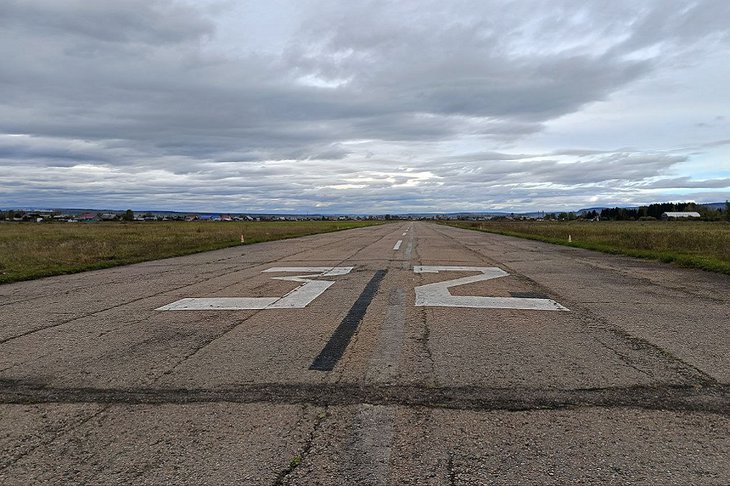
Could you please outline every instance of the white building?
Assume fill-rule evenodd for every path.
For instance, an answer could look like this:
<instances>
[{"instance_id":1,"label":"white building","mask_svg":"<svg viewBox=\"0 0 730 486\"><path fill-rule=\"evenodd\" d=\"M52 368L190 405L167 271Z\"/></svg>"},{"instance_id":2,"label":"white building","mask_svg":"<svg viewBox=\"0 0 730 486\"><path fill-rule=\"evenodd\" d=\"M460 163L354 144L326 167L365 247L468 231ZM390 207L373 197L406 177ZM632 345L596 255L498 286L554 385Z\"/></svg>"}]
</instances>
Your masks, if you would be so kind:
<instances>
[{"instance_id":1,"label":"white building","mask_svg":"<svg viewBox=\"0 0 730 486\"><path fill-rule=\"evenodd\" d=\"M661 216L663 220L674 219L684 219L699 218L702 216L697 212L664 212Z\"/></svg>"}]
</instances>

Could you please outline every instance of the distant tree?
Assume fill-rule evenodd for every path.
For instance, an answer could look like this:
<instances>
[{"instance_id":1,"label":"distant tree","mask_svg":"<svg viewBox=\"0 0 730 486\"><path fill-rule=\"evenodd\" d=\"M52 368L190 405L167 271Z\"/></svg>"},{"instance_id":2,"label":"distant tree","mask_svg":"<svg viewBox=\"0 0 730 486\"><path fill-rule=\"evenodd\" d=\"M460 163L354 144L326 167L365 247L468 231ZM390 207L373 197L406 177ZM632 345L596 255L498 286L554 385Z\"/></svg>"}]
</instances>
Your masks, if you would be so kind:
<instances>
[{"instance_id":1,"label":"distant tree","mask_svg":"<svg viewBox=\"0 0 730 486\"><path fill-rule=\"evenodd\" d=\"M134 214L132 210L131 209L127 209L121 217L122 220L125 221L133 221L134 219Z\"/></svg>"},{"instance_id":2,"label":"distant tree","mask_svg":"<svg viewBox=\"0 0 730 486\"><path fill-rule=\"evenodd\" d=\"M729 221L730 221L730 201L726 200L725 205L725 219Z\"/></svg>"},{"instance_id":3,"label":"distant tree","mask_svg":"<svg viewBox=\"0 0 730 486\"><path fill-rule=\"evenodd\" d=\"M714 209L706 206L697 205L691 209L687 209L687 211L696 211L701 215L701 219L707 221L717 221L722 219L722 214L721 210Z\"/></svg>"},{"instance_id":4,"label":"distant tree","mask_svg":"<svg viewBox=\"0 0 730 486\"><path fill-rule=\"evenodd\" d=\"M647 208L647 216L650 216L659 219L664 212L670 212L676 210L674 203L656 203L654 204L650 204Z\"/></svg>"}]
</instances>

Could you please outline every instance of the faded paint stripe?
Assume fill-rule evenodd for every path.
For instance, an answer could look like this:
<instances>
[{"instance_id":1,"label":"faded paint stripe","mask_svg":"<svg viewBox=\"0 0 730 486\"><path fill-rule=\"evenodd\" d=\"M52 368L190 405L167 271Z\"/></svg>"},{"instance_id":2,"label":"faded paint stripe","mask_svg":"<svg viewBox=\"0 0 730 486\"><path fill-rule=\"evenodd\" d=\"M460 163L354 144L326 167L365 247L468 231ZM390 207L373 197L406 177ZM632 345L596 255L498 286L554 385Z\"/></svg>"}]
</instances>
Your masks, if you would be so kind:
<instances>
[{"instance_id":1,"label":"faded paint stripe","mask_svg":"<svg viewBox=\"0 0 730 486\"><path fill-rule=\"evenodd\" d=\"M241 298L185 298L164 306L157 309L158 311L203 310L259 310L264 309L278 300L278 297L266 297L256 298L245 297Z\"/></svg>"}]
</instances>

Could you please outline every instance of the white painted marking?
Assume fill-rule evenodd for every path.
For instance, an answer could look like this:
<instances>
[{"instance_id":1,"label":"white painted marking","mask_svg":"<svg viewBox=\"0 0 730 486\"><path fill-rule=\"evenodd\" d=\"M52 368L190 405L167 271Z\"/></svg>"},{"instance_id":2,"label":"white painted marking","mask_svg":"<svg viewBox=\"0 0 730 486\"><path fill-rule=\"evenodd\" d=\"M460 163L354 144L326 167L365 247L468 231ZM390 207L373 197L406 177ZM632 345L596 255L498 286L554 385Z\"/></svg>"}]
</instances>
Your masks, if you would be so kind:
<instances>
[{"instance_id":1,"label":"white painted marking","mask_svg":"<svg viewBox=\"0 0 730 486\"><path fill-rule=\"evenodd\" d=\"M277 301L266 307L270 309L277 308L304 308L321 294L336 282L330 281L318 281L310 280L303 285L295 289ZM279 280L286 280L283 277Z\"/></svg>"},{"instance_id":2,"label":"white painted marking","mask_svg":"<svg viewBox=\"0 0 730 486\"><path fill-rule=\"evenodd\" d=\"M276 297L248 298L185 298L156 309L160 311L181 310L230 310L253 309L264 309L275 302L280 299Z\"/></svg>"},{"instance_id":3,"label":"white painted marking","mask_svg":"<svg viewBox=\"0 0 730 486\"><path fill-rule=\"evenodd\" d=\"M393 246L393 250L399 250L403 240L398 240L394 247Z\"/></svg>"},{"instance_id":4,"label":"white painted marking","mask_svg":"<svg viewBox=\"0 0 730 486\"><path fill-rule=\"evenodd\" d=\"M355 267L274 267L263 271L262 273L281 272L290 272L305 273L305 275L274 277L272 279L298 282L303 284L282 297L202 298L185 298L156 309L160 311L195 310L252 310L298 308L304 308L332 285L335 281L315 280L310 280L316 277L345 275Z\"/></svg>"},{"instance_id":5,"label":"white painted marking","mask_svg":"<svg viewBox=\"0 0 730 486\"><path fill-rule=\"evenodd\" d=\"M402 236L406 236L407 235L407 231L403 233L402 232Z\"/></svg>"},{"instance_id":6,"label":"white painted marking","mask_svg":"<svg viewBox=\"0 0 730 486\"><path fill-rule=\"evenodd\" d=\"M350 272L355 268L353 267L333 267L332 269L323 273L322 276L336 276L348 274Z\"/></svg>"},{"instance_id":7,"label":"white painted marking","mask_svg":"<svg viewBox=\"0 0 730 486\"><path fill-rule=\"evenodd\" d=\"M503 277L510 274L496 267L437 266L414 266L414 273L438 273L442 271L479 272L479 274L451 280L424 285L416 287L416 306L439 307L455 307L534 310L567 311L570 310L550 299L502 297L464 296L454 296L447 290L451 287Z\"/></svg>"},{"instance_id":8,"label":"white painted marking","mask_svg":"<svg viewBox=\"0 0 730 486\"><path fill-rule=\"evenodd\" d=\"M349 273L354 267L273 267L261 272L264 273L277 273L284 272L293 273L297 272L302 273L316 273L332 275L341 275Z\"/></svg>"},{"instance_id":9,"label":"white painted marking","mask_svg":"<svg viewBox=\"0 0 730 486\"><path fill-rule=\"evenodd\" d=\"M509 275L508 273L496 267L483 267L461 266L414 266L413 271L416 273L438 273L442 271L471 272L482 272L489 269L495 276L491 278L495 278Z\"/></svg>"}]
</instances>

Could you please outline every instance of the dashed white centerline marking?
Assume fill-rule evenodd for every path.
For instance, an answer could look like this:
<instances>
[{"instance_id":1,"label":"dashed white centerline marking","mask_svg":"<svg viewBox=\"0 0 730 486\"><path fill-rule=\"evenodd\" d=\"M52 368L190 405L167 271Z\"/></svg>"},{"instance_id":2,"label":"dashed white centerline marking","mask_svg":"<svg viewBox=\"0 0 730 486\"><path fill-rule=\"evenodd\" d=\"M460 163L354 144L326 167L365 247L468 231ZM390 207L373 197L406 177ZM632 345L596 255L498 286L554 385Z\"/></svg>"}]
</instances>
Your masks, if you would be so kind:
<instances>
[{"instance_id":1,"label":"dashed white centerline marking","mask_svg":"<svg viewBox=\"0 0 730 486\"><path fill-rule=\"evenodd\" d=\"M405 233L402 233L402 236L406 236L407 232L403 232Z\"/></svg>"},{"instance_id":2,"label":"dashed white centerline marking","mask_svg":"<svg viewBox=\"0 0 730 486\"><path fill-rule=\"evenodd\" d=\"M392 249L396 251L399 250L403 240L398 240L394 247Z\"/></svg>"}]
</instances>

